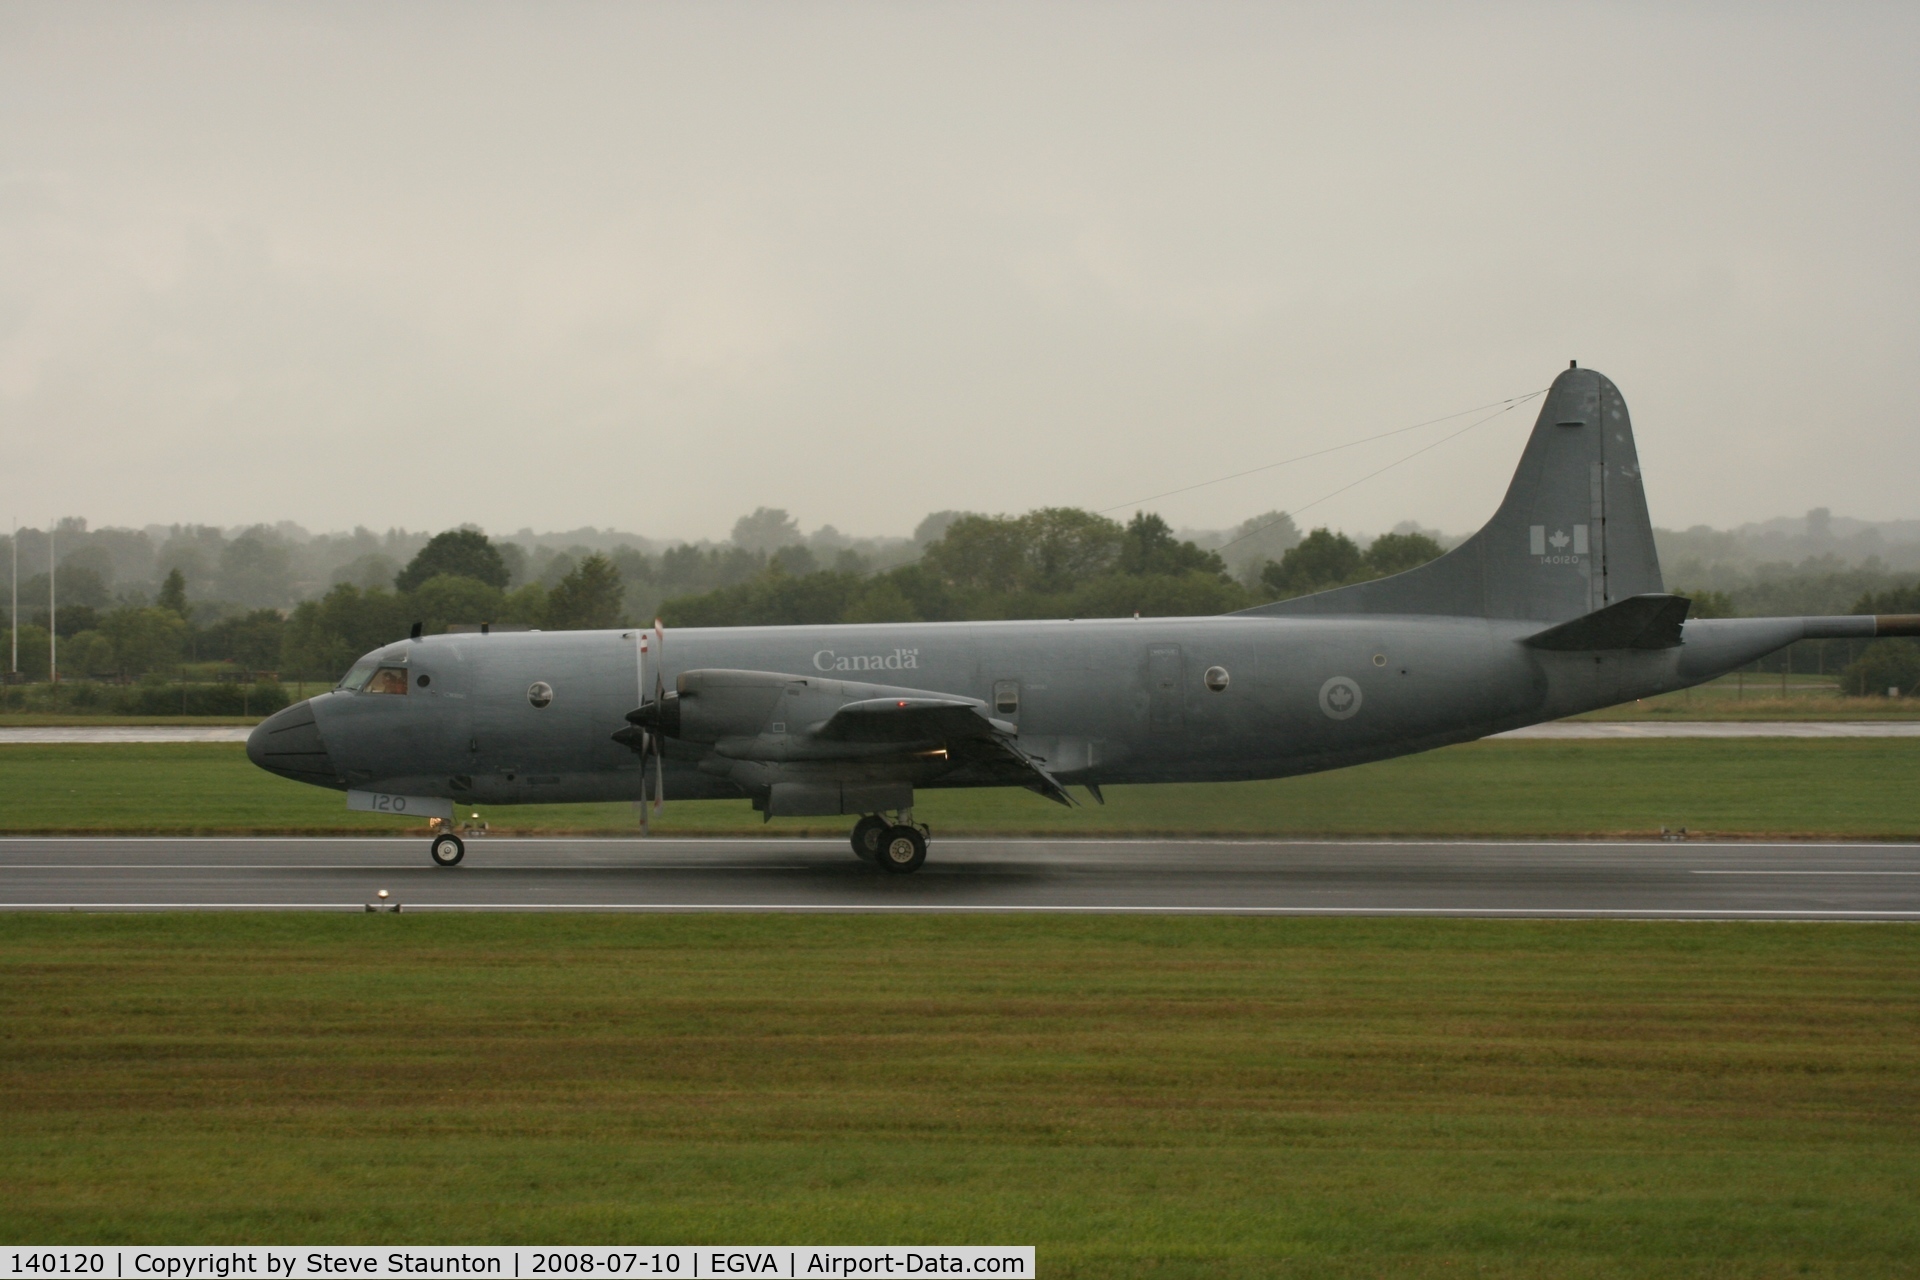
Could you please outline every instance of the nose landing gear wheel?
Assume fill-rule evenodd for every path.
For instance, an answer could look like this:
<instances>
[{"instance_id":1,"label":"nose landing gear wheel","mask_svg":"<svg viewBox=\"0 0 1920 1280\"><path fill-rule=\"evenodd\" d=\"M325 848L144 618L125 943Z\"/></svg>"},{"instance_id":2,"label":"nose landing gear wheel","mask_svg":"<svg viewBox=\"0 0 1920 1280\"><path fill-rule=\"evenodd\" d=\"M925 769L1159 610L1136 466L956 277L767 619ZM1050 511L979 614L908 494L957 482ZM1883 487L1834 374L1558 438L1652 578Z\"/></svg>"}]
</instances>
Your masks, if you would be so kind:
<instances>
[{"instance_id":1,"label":"nose landing gear wheel","mask_svg":"<svg viewBox=\"0 0 1920 1280\"><path fill-rule=\"evenodd\" d=\"M889 824L877 815L867 815L860 819L851 833L851 843L856 856L864 861L873 862L878 860L881 839Z\"/></svg>"},{"instance_id":2,"label":"nose landing gear wheel","mask_svg":"<svg viewBox=\"0 0 1920 1280\"><path fill-rule=\"evenodd\" d=\"M926 859L927 841L920 831L910 826L896 825L886 828L879 840L878 861L887 871L898 874L908 874L918 870Z\"/></svg>"},{"instance_id":3,"label":"nose landing gear wheel","mask_svg":"<svg viewBox=\"0 0 1920 1280\"><path fill-rule=\"evenodd\" d=\"M430 847L430 854L435 864L442 867L451 867L457 865L464 856L464 844L458 837L450 834L441 834L433 840Z\"/></svg>"}]
</instances>

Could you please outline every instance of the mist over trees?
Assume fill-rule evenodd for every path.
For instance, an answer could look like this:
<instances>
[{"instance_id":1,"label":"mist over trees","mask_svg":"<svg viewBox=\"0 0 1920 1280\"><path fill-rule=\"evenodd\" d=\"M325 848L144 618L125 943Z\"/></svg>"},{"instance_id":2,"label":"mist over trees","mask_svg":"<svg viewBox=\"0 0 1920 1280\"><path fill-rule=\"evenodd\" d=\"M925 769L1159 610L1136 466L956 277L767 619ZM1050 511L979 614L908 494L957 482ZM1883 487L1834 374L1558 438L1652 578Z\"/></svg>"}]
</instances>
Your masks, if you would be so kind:
<instances>
[{"instance_id":1,"label":"mist over trees","mask_svg":"<svg viewBox=\"0 0 1920 1280\"><path fill-rule=\"evenodd\" d=\"M471 525L431 534L396 530L312 535L292 524L227 529L193 525L90 529L84 520L65 519L54 530L58 564L49 583L46 530L20 530L20 670L30 675L47 671L49 586L57 587L61 671L69 675L138 680L194 666L331 678L369 649L405 635L416 621L429 633L479 624L557 629L615 626L661 618L674 625L1211 614L1403 571L1436 556L1457 540L1407 522L1375 538L1320 526L1303 536L1290 515L1273 510L1219 530L1175 529L1154 512L1137 512L1124 521L1076 508L1046 508L1015 515L944 510L927 515L909 537L860 538L826 525L808 534L786 510L763 507L739 518L728 542L668 543L607 529L491 536ZM1819 512L1734 530L1655 531L1670 588L1693 597L1695 616L1910 611L1882 607L1920 577L1920 521L1869 524ZM1903 672L1901 653L1920 663L1920 646L1882 648L1852 682L1864 689ZM1838 650L1817 659L1831 672L1862 655ZM0 567L8 563L15 540L0 536ZM1920 671L1879 685L1920 685Z\"/></svg>"}]
</instances>

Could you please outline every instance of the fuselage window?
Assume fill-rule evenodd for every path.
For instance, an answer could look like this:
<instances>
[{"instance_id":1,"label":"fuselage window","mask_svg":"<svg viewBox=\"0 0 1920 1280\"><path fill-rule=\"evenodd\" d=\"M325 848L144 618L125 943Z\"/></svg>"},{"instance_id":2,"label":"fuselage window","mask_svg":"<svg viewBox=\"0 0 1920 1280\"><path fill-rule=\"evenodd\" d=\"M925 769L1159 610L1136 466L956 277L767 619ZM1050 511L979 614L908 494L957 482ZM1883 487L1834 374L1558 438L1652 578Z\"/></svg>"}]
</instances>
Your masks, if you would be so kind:
<instances>
[{"instance_id":1,"label":"fuselage window","mask_svg":"<svg viewBox=\"0 0 1920 1280\"><path fill-rule=\"evenodd\" d=\"M1017 714L1019 709L1019 685L1017 681L999 681L994 686L994 704L997 713L1006 715Z\"/></svg>"},{"instance_id":2,"label":"fuselage window","mask_svg":"<svg viewBox=\"0 0 1920 1280\"><path fill-rule=\"evenodd\" d=\"M371 694L405 695L408 690L408 673L405 667L382 667L375 672L364 691Z\"/></svg>"}]
</instances>

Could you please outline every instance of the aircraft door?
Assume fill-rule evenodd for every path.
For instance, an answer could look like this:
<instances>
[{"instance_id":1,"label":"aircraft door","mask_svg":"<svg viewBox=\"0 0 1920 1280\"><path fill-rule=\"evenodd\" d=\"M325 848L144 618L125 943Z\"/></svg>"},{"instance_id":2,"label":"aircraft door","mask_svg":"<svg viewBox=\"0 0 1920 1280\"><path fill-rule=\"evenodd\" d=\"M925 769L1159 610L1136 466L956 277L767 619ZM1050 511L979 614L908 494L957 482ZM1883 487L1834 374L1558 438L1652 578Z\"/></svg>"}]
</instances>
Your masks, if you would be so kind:
<instances>
[{"instance_id":1,"label":"aircraft door","mask_svg":"<svg viewBox=\"0 0 1920 1280\"><path fill-rule=\"evenodd\" d=\"M1149 731L1156 734L1178 733L1184 729L1184 655L1178 644L1157 644L1150 646L1148 653L1149 713Z\"/></svg>"}]
</instances>

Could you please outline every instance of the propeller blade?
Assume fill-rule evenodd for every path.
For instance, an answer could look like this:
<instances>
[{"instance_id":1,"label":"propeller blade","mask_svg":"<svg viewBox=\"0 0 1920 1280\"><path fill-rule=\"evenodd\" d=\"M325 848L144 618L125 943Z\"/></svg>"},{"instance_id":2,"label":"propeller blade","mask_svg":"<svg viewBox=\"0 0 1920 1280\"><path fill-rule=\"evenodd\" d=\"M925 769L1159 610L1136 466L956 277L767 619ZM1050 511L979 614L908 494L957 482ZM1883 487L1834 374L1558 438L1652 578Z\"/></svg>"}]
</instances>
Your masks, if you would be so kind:
<instances>
[{"instance_id":1,"label":"propeller blade","mask_svg":"<svg viewBox=\"0 0 1920 1280\"><path fill-rule=\"evenodd\" d=\"M657 616L654 622L654 632L656 644L655 681L655 708L663 707L665 701L664 674L665 667L664 656L665 642L663 624ZM657 814L664 806L664 759L657 736L655 742L655 782L654 809Z\"/></svg>"},{"instance_id":2,"label":"propeller blade","mask_svg":"<svg viewBox=\"0 0 1920 1280\"><path fill-rule=\"evenodd\" d=\"M650 838L650 816L647 801L647 757L654 749L654 735L643 729L638 753L639 775L639 803L642 838ZM644 705L647 688L646 681L646 662L649 640L646 632L636 629L637 690L640 701Z\"/></svg>"}]
</instances>

